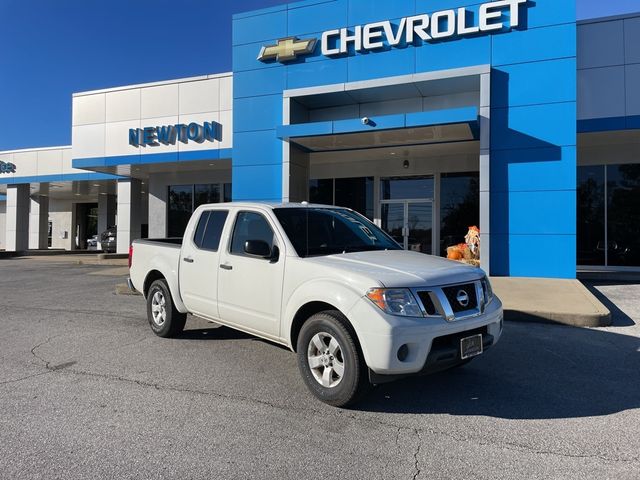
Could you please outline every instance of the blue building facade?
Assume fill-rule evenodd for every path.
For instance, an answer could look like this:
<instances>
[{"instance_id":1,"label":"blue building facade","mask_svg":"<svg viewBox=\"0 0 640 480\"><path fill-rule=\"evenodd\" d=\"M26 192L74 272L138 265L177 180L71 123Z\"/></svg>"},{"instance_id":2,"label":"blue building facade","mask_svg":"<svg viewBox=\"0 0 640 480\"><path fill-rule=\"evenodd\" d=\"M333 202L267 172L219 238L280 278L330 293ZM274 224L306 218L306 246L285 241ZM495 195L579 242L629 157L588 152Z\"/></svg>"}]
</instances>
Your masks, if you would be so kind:
<instances>
[{"instance_id":1,"label":"blue building facade","mask_svg":"<svg viewBox=\"0 0 640 480\"><path fill-rule=\"evenodd\" d=\"M313 123L309 115L296 119L290 100L301 96L312 110L347 106L338 93L358 89L358 97L378 96L385 101L412 98L398 92L415 85L425 98L432 84L439 94L455 93L455 84L477 77L478 102L469 102L477 118L457 118L478 126L475 138L480 140L479 163L482 240L492 275L575 278L576 264L576 25L575 2L550 0L491 2L456 0L337 0L323 1L313 0L237 15L233 19L234 120L234 150L233 175L235 200L279 200L287 197L300 172L292 158L290 142L297 137L345 134L375 130L399 130L431 125L448 125L461 109L434 108L403 112L401 107L363 127L359 118L345 118L336 112L335 118ZM349 39L366 32L383 31L381 47L364 50L356 40L348 42L346 53L333 56L323 55L322 35L345 27ZM262 48L292 37L296 40L318 39L312 53L287 62L257 60ZM423 30L431 38L408 43L406 35L397 45L384 35L384 25L367 29L368 24L390 21L393 34L401 34L422 15L430 14L431 28ZM462 35L463 30L481 26L485 12L497 12L488 22L496 27ZM338 44L341 38L335 33L333 38ZM446 79L453 89L447 91Z\"/></svg>"},{"instance_id":2,"label":"blue building facade","mask_svg":"<svg viewBox=\"0 0 640 480\"><path fill-rule=\"evenodd\" d=\"M464 241L469 226L479 226L481 241L480 265L493 276L575 278L578 270L640 270L640 13L576 22L575 0L308 0L236 15L233 19L233 71L83 92L73 94L72 146L0 152L0 249L19 251L44 248L83 249L92 236L117 225L117 251L125 254L134 238L181 236L193 210L203 203L234 201L311 202L349 207L367 216L407 249L445 257L448 248Z\"/></svg>"}]
</instances>

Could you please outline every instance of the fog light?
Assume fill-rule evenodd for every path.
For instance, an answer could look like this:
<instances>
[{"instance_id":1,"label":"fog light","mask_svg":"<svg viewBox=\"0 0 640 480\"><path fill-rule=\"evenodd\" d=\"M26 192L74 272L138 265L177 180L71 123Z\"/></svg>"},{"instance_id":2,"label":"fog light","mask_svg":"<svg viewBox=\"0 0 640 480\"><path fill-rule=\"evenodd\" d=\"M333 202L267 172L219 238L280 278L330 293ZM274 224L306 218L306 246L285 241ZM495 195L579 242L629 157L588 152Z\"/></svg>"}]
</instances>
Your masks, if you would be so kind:
<instances>
[{"instance_id":1,"label":"fog light","mask_svg":"<svg viewBox=\"0 0 640 480\"><path fill-rule=\"evenodd\" d=\"M408 345L404 344L399 349L397 353L397 357L399 361L404 362L407 358L409 354L409 350Z\"/></svg>"}]
</instances>

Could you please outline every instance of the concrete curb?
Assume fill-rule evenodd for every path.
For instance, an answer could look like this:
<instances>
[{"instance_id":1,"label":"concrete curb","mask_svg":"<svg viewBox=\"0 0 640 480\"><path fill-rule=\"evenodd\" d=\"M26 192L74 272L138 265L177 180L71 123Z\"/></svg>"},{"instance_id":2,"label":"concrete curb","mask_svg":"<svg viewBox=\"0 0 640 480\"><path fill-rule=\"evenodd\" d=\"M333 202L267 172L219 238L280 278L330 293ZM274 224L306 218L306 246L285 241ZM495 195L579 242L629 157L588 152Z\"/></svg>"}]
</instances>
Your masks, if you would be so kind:
<instances>
[{"instance_id":1,"label":"concrete curb","mask_svg":"<svg viewBox=\"0 0 640 480\"><path fill-rule=\"evenodd\" d=\"M579 327L603 327L611 325L612 319L611 313L579 280L519 278L512 277L508 278L491 278L492 283L497 294L503 302L506 320L513 321L550 323L567 325Z\"/></svg>"}]
</instances>

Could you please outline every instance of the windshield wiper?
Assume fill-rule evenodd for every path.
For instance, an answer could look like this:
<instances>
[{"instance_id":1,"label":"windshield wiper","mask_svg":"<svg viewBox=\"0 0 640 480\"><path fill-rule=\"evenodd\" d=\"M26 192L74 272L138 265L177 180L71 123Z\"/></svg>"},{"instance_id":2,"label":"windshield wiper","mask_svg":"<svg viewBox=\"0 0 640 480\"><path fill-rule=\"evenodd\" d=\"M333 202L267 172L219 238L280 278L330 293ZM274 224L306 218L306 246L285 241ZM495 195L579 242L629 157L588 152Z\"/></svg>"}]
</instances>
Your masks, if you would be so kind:
<instances>
[{"instance_id":1,"label":"windshield wiper","mask_svg":"<svg viewBox=\"0 0 640 480\"><path fill-rule=\"evenodd\" d=\"M353 245L355 246L347 246L343 248L343 252L341 253L353 253L369 251L375 251L384 250L386 249L381 246L371 245L361 245L357 246Z\"/></svg>"}]
</instances>

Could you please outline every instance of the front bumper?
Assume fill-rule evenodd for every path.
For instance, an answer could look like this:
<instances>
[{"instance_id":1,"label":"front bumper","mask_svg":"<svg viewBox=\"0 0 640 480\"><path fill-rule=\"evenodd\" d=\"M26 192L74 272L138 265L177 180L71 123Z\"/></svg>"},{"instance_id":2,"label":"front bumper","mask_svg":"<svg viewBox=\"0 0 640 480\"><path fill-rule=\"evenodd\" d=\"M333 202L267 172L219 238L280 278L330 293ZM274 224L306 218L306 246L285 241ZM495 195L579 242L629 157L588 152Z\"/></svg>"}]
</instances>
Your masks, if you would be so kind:
<instances>
[{"instance_id":1,"label":"front bumper","mask_svg":"<svg viewBox=\"0 0 640 480\"><path fill-rule=\"evenodd\" d=\"M365 298L358 302L348 316L353 323L359 338L365 360L373 376L403 376L424 373L431 373L449 368L462 362L459 349L459 339L481 333L485 350L496 344L500 338L503 326L503 311L501 301L496 297L487 305L483 314L456 321L448 321L443 318L426 317L422 318L408 318L388 315L381 311ZM406 355L398 355L400 348L405 348Z\"/></svg>"}]
</instances>

